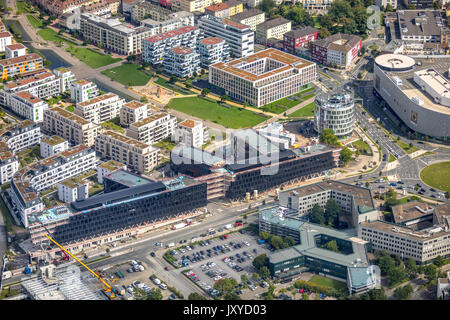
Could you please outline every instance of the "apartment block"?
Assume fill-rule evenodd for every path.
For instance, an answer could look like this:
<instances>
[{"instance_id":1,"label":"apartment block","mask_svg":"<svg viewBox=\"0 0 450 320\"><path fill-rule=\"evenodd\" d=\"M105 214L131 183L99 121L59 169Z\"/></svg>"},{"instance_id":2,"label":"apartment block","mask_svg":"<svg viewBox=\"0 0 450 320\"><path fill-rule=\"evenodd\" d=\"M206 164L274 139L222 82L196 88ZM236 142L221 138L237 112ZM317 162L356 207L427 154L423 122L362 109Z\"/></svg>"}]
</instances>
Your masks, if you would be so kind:
<instances>
[{"instance_id":1,"label":"apartment block","mask_svg":"<svg viewBox=\"0 0 450 320\"><path fill-rule=\"evenodd\" d=\"M21 116L34 122L42 122L44 110L48 109L48 104L36 97L32 95L26 91L22 91L15 93L11 96L9 106L13 112L17 113Z\"/></svg>"},{"instance_id":2,"label":"apartment block","mask_svg":"<svg viewBox=\"0 0 450 320\"><path fill-rule=\"evenodd\" d=\"M283 39L283 50L292 54L295 54L296 48L300 47L307 48L311 42L318 40L318 35L319 31L316 29L309 26L300 29L295 29L288 32L284 34Z\"/></svg>"},{"instance_id":3,"label":"apartment block","mask_svg":"<svg viewBox=\"0 0 450 320\"><path fill-rule=\"evenodd\" d=\"M147 37L151 36L151 30L143 26L138 26L138 27L121 22L119 19L115 18L108 19L88 13L82 13L80 19L80 31L84 38L89 40L95 44L102 44L103 47L123 55L137 54L141 52L142 44L142 40Z\"/></svg>"},{"instance_id":4,"label":"apartment block","mask_svg":"<svg viewBox=\"0 0 450 320\"><path fill-rule=\"evenodd\" d=\"M140 21L146 19L150 19L158 21L164 21L172 12L172 11L161 6L147 1L143 1L145 2L140 2L134 5L131 10L131 17L133 21Z\"/></svg>"},{"instance_id":5,"label":"apartment block","mask_svg":"<svg viewBox=\"0 0 450 320\"><path fill-rule=\"evenodd\" d=\"M199 38L202 38L202 34L199 29L191 26L186 26L144 39L143 44L143 48L142 59L146 62L153 65L163 64L164 57L170 49L179 46L183 46L194 49Z\"/></svg>"},{"instance_id":6,"label":"apartment block","mask_svg":"<svg viewBox=\"0 0 450 320\"><path fill-rule=\"evenodd\" d=\"M316 64L276 49L270 48L244 58L236 59L226 63L218 63L210 66L209 71L209 83L225 89L227 95L240 101L244 101L258 107L297 93L303 88L316 79Z\"/></svg>"},{"instance_id":7,"label":"apartment block","mask_svg":"<svg viewBox=\"0 0 450 320\"><path fill-rule=\"evenodd\" d=\"M254 32L247 26L229 19L223 19L208 15L201 17L198 21L199 28L204 32L205 36L210 37L215 37L220 38L226 41L230 47L230 54L234 57L246 57L254 53Z\"/></svg>"},{"instance_id":8,"label":"apartment block","mask_svg":"<svg viewBox=\"0 0 450 320\"><path fill-rule=\"evenodd\" d=\"M150 30L150 35L148 36L153 36L188 26L194 26L194 14L189 12L181 11L176 12L172 12L166 19L162 20L156 20L148 18L141 21L141 24Z\"/></svg>"},{"instance_id":9,"label":"apartment block","mask_svg":"<svg viewBox=\"0 0 450 320\"><path fill-rule=\"evenodd\" d=\"M178 46L170 49L166 52L164 56L163 65L164 71L175 76L179 78L187 78L191 77L196 73L200 71L200 55L194 50L190 48L182 46Z\"/></svg>"},{"instance_id":10,"label":"apartment block","mask_svg":"<svg viewBox=\"0 0 450 320\"><path fill-rule=\"evenodd\" d=\"M93 123L98 124L112 119L120 115L120 110L125 102L125 100L121 98L117 95L112 93L108 93L82 102L77 103L73 113Z\"/></svg>"},{"instance_id":11,"label":"apartment block","mask_svg":"<svg viewBox=\"0 0 450 320\"><path fill-rule=\"evenodd\" d=\"M358 36L339 33L326 38L318 40L312 43L311 48L311 58L316 61L322 64L334 64L341 67L348 68L358 55L361 50L362 38Z\"/></svg>"},{"instance_id":12,"label":"apartment block","mask_svg":"<svg viewBox=\"0 0 450 320\"><path fill-rule=\"evenodd\" d=\"M138 101L132 101L125 103L120 110L120 123L122 126L126 126L126 127L135 122L140 121L148 117L148 106Z\"/></svg>"},{"instance_id":13,"label":"apartment block","mask_svg":"<svg viewBox=\"0 0 450 320\"><path fill-rule=\"evenodd\" d=\"M0 141L0 184L4 184L10 181L19 168L19 164L18 157L9 149L5 141Z\"/></svg>"},{"instance_id":14,"label":"apartment block","mask_svg":"<svg viewBox=\"0 0 450 320\"><path fill-rule=\"evenodd\" d=\"M35 53L30 53L32 54L28 54L21 56L0 60L0 69L1 79L5 80L9 77L13 77L20 74L20 75L24 76L28 74L39 70L43 68L43 58L39 56L39 55Z\"/></svg>"},{"instance_id":15,"label":"apartment block","mask_svg":"<svg viewBox=\"0 0 450 320\"><path fill-rule=\"evenodd\" d=\"M171 116L167 113L160 113L158 114L152 115L140 121L130 124L126 132L126 135L141 142L145 144L152 145L171 136L173 134L176 127L176 118Z\"/></svg>"},{"instance_id":16,"label":"apartment block","mask_svg":"<svg viewBox=\"0 0 450 320\"><path fill-rule=\"evenodd\" d=\"M15 153L40 143L42 138L42 134L39 125L30 120L24 120L4 130L0 134L0 139L6 143L9 150Z\"/></svg>"},{"instance_id":17,"label":"apartment block","mask_svg":"<svg viewBox=\"0 0 450 320\"><path fill-rule=\"evenodd\" d=\"M17 44L13 44L6 46L5 51L6 55L5 58L8 59L26 55L27 49L24 45L20 43L15 43Z\"/></svg>"},{"instance_id":18,"label":"apartment block","mask_svg":"<svg viewBox=\"0 0 450 320\"><path fill-rule=\"evenodd\" d=\"M55 136L48 137L42 140L40 144L40 151L41 157L46 158L50 157L56 154L64 151L70 148L69 147L68 141L63 138L59 136L53 135Z\"/></svg>"},{"instance_id":19,"label":"apartment block","mask_svg":"<svg viewBox=\"0 0 450 320\"><path fill-rule=\"evenodd\" d=\"M311 14L323 14L327 13L330 7L334 0L296 0L296 3L300 3L303 4L304 9L310 13Z\"/></svg>"},{"instance_id":20,"label":"apartment block","mask_svg":"<svg viewBox=\"0 0 450 320\"><path fill-rule=\"evenodd\" d=\"M12 36L9 32L5 31L6 32L0 32L0 52L4 52L6 51L6 47L12 44Z\"/></svg>"},{"instance_id":21,"label":"apartment block","mask_svg":"<svg viewBox=\"0 0 450 320\"><path fill-rule=\"evenodd\" d=\"M256 31L256 26L261 23L265 22L265 13L258 9L254 8L252 9L246 10L230 17L230 19L241 24L249 26L252 31Z\"/></svg>"},{"instance_id":22,"label":"apartment block","mask_svg":"<svg viewBox=\"0 0 450 320\"><path fill-rule=\"evenodd\" d=\"M97 179L98 183L103 184L103 177L110 174L111 172L122 169L125 170L127 169L125 165L119 162L113 160L109 160L101 164L97 167Z\"/></svg>"},{"instance_id":23,"label":"apartment block","mask_svg":"<svg viewBox=\"0 0 450 320\"><path fill-rule=\"evenodd\" d=\"M142 173L150 171L159 164L160 153L160 149L156 148L144 143L140 142L135 139L125 136L113 131L106 131L98 135L95 142L95 150L101 158L111 159L125 164L128 169Z\"/></svg>"},{"instance_id":24,"label":"apartment block","mask_svg":"<svg viewBox=\"0 0 450 320\"><path fill-rule=\"evenodd\" d=\"M224 2L220 2L222 3L214 4L212 5L207 7L203 10L206 15L210 15L221 18L229 18L229 9L228 5Z\"/></svg>"},{"instance_id":25,"label":"apartment block","mask_svg":"<svg viewBox=\"0 0 450 320\"><path fill-rule=\"evenodd\" d=\"M180 10L190 12L198 11L203 13L205 10L205 8L210 6L214 4L217 4L222 2L222 0L179 0L175 7Z\"/></svg>"},{"instance_id":26,"label":"apartment block","mask_svg":"<svg viewBox=\"0 0 450 320\"><path fill-rule=\"evenodd\" d=\"M230 53L229 45L223 39L212 37L209 37L202 39L197 42L197 52L199 53L201 66L204 68L208 68L210 65L228 60Z\"/></svg>"},{"instance_id":27,"label":"apartment block","mask_svg":"<svg viewBox=\"0 0 450 320\"><path fill-rule=\"evenodd\" d=\"M82 145L78 145L71 149L67 150L45 159L41 160L19 170L14 176L11 183L11 198L17 207L23 224L28 228L28 215L32 213L41 211L45 208L39 198L39 193L51 187L64 180L81 174L96 168L97 162L94 150Z\"/></svg>"},{"instance_id":28,"label":"apartment block","mask_svg":"<svg viewBox=\"0 0 450 320\"><path fill-rule=\"evenodd\" d=\"M203 126L202 122L198 121L190 120L185 120L177 124L173 137L173 141L177 144L183 144L188 147L201 148L206 141L208 136L206 130L207 128Z\"/></svg>"},{"instance_id":29,"label":"apartment block","mask_svg":"<svg viewBox=\"0 0 450 320\"><path fill-rule=\"evenodd\" d=\"M269 39L274 39L283 40L283 35L291 30L292 25L291 21L281 17L269 20L268 20L256 26L256 30L255 37L257 43L266 45Z\"/></svg>"},{"instance_id":30,"label":"apartment block","mask_svg":"<svg viewBox=\"0 0 450 320\"><path fill-rule=\"evenodd\" d=\"M64 180L57 185L58 189L58 199L63 202L70 203L76 201L81 201L86 199L89 197L88 192L88 182L75 177Z\"/></svg>"},{"instance_id":31,"label":"apartment block","mask_svg":"<svg viewBox=\"0 0 450 320\"><path fill-rule=\"evenodd\" d=\"M59 107L54 107L45 111L44 114L43 128L47 131L68 140L71 144L82 144L90 147L95 144L95 139L98 133L100 126L90 122L74 114Z\"/></svg>"},{"instance_id":32,"label":"apartment block","mask_svg":"<svg viewBox=\"0 0 450 320\"><path fill-rule=\"evenodd\" d=\"M40 5L47 10L53 14L59 16L66 13L70 13L77 8L81 10L82 6L87 6L94 3L98 2L100 0L36 0L36 3Z\"/></svg>"},{"instance_id":33,"label":"apartment block","mask_svg":"<svg viewBox=\"0 0 450 320\"><path fill-rule=\"evenodd\" d=\"M70 91L71 93L71 100L77 103L86 101L98 96L99 92L97 85L93 82L87 80L81 79L82 80L75 81L71 83Z\"/></svg>"}]
</instances>

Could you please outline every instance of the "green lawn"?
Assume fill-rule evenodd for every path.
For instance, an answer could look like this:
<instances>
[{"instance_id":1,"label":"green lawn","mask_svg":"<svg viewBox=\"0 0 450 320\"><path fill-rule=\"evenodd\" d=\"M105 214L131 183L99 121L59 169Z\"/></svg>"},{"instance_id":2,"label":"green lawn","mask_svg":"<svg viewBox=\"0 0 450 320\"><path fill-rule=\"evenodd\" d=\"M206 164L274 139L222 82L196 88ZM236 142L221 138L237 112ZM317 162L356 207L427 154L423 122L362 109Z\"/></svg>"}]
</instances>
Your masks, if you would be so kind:
<instances>
[{"instance_id":1,"label":"green lawn","mask_svg":"<svg viewBox=\"0 0 450 320\"><path fill-rule=\"evenodd\" d=\"M316 103L312 102L311 103L303 107L288 115L288 117L293 118L297 118L310 117L314 116L314 108L315 104Z\"/></svg>"},{"instance_id":2,"label":"green lawn","mask_svg":"<svg viewBox=\"0 0 450 320\"><path fill-rule=\"evenodd\" d=\"M75 105L71 105L65 108L65 109L70 112L74 112Z\"/></svg>"},{"instance_id":3,"label":"green lawn","mask_svg":"<svg viewBox=\"0 0 450 320\"><path fill-rule=\"evenodd\" d=\"M151 77L144 73L143 71L139 70L140 66L136 64L130 64L126 63L126 64L103 71L102 73L120 83L124 85L131 86L143 86L147 84Z\"/></svg>"},{"instance_id":4,"label":"green lawn","mask_svg":"<svg viewBox=\"0 0 450 320\"><path fill-rule=\"evenodd\" d=\"M281 99L260 107L261 110L278 114L282 113L289 109L314 96L314 93L306 94L307 95L304 94L309 92L314 89L313 88L309 88L307 89L302 91L298 93L294 94L295 99L287 97Z\"/></svg>"},{"instance_id":5,"label":"green lawn","mask_svg":"<svg viewBox=\"0 0 450 320\"><path fill-rule=\"evenodd\" d=\"M120 58L114 58L110 55L107 55L96 52L91 49L86 48L82 47L78 48L73 46L66 49L66 51L74 55L76 58L85 63L92 68L97 68L111 64L121 60Z\"/></svg>"},{"instance_id":6,"label":"green lawn","mask_svg":"<svg viewBox=\"0 0 450 320\"><path fill-rule=\"evenodd\" d=\"M122 134L125 134L125 129L122 128L119 123L120 123L120 119L118 117L111 120L101 123L100 125L104 128L108 129L113 130Z\"/></svg>"},{"instance_id":7,"label":"green lawn","mask_svg":"<svg viewBox=\"0 0 450 320\"><path fill-rule=\"evenodd\" d=\"M321 29L322 28L320 23L319 21L319 17L313 17L314 23L314 28L319 29Z\"/></svg>"},{"instance_id":8,"label":"green lawn","mask_svg":"<svg viewBox=\"0 0 450 320\"><path fill-rule=\"evenodd\" d=\"M352 143L353 147L359 150L361 154L372 155L372 151L369 145L361 139Z\"/></svg>"},{"instance_id":9,"label":"green lawn","mask_svg":"<svg viewBox=\"0 0 450 320\"><path fill-rule=\"evenodd\" d=\"M170 140L170 138L168 138L166 139L161 141L153 145L154 146L162 149L166 149L170 151L175 147L175 143Z\"/></svg>"},{"instance_id":10,"label":"green lawn","mask_svg":"<svg viewBox=\"0 0 450 320\"><path fill-rule=\"evenodd\" d=\"M450 192L450 161L442 162L433 164L426 167L420 172L420 178L428 185L437 189Z\"/></svg>"},{"instance_id":11,"label":"green lawn","mask_svg":"<svg viewBox=\"0 0 450 320\"><path fill-rule=\"evenodd\" d=\"M30 23L33 27L37 29L43 26L42 21L39 20L34 16L30 14L29 14L25 16L27 17L27 18Z\"/></svg>"},{"instance_id":12,"label":"green lawn","mask_svg":"<svg viewBox=\"0 0 450 320\"><path fill-rule=\"evenodd\" d=\"M58 33L52 29L48 28L46 28L39 30L38 33L43 39L47 41L51 41L57 43L61 43L63 42L67 44L68 45L76 45L76 43L62 36L58 35Z\"/></svg>"},{"instance_id":13,"label":"green lawn","mask_svg":"<svg viewBox=\"0 0 450 320\"><path fill-rule=\"evenodd\" d=\"M317 275L314 275L309 281L309 282L314 283L318 285L329 287L334 289L338 291L346 291L347 289L347 284L344 282L339 281L334 279L321 276Z\"/></svg>"},{"instance_id":14,"label":"green lawn","mask_svg":"<svg viewBox=\"0 0 450 320\"><path fill-rule=\"evenodd\" d=\"M188 90L188 93L178 89L179 88L177 85L173 86L173 87L168 84L168 80L165 79L161 77L158 77L157 81L154 82L164 87L177 92L184 95L193 94L195 94L195 92L189 90L190 89L186 89L184 90Z\"/></svg>"},{"instance_id":15,"label":"green lawn","mask_svg":"<svg viewBox=\"0 0 450 320\"><path fill-rule=\"evenodd\" d=\"M19 14L29 12L27 13L33 12L32 6L31 9L29 9L25 1L16 1L17 10L16 14Z\"/></svg>"},{"instance_id":16,"label":"green lawn","mask_svg":"<svg viewBox=\"0 0 450 320\"><path fill-rule=\"evenodd\" d=\"M401 141L395 141L397 144L409 154L413 153L414 152L419 150L419 148L412 146L414 147L410 147L409 144L405 143Z\"/></svg>"},{"instance_id":17,"label":"green lawn","mask_svg":"<svg viewBox=\"0 0 450 320\"><path fill-rule=\"evenodd\" d=\"M390 163L396 160L397 160L395 156L391 154L389 154L389 157L388 162Z\"/></svg>"},{"instance_id":18,"label":"green lawn","mask_svg":"<svg viewBox=\"0 0 450 320\"><path fill-rule=\"evenodd\" d=\"M187 97L185 98L174 98L169 102L168 107L190 115L216 123L227 127L236 129L241 128L252 127L266 120L263 116L255 114L252 112L247 110L234 107L229 108L221 106L217 103L210 102L198 97Z\"/></svg>"}]
</instances>

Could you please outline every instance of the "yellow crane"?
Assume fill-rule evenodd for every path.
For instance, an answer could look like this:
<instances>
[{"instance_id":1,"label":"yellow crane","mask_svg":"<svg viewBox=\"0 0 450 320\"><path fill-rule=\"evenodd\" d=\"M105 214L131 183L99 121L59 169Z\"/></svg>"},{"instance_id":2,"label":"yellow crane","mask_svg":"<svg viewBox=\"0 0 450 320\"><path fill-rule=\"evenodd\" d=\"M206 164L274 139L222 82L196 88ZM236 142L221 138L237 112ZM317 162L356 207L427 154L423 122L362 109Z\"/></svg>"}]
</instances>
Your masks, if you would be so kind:
<instances>
[{"instance_id":1,"label":"yellow crane","mask_svg":"<svg viewBox=\"0 0 450 320\"><path fill-rule=\"evenodd\" d=\"M115 297L114 290L111 285L110 285L96 273L93 271L86 265L77 258L58 243L47 234L45 236L62 250L69 255L78 262L84 267L98 279L99 279L104 286L104 288L105 292L109 293L110 291L111 295L111 299Z\"/></svg>"}]
</instances>

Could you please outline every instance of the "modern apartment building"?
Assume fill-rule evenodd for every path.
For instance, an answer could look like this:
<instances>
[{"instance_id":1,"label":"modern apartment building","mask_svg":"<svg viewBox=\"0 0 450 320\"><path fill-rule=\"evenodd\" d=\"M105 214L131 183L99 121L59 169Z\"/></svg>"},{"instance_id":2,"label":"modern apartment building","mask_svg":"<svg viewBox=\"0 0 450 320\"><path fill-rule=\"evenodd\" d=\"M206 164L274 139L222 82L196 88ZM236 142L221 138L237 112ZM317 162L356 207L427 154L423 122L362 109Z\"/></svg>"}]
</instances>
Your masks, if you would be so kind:
<instances>
[{"instance_id":1,"label":"modern apartment building","mask_svg":"<svg viewBox=\"0 0 450 320\"><path fill-rule=\"evenodd\" d=\"M112 93L108 93L85 101L77 103L73 113L95 124L99 124L106 121L110 120L120 115L120 110L125 102L125 100L121 98L117 95Z\"/></svg>"},{"instance_id":2,"label":"modern apartment building","mask_svg":"<svg viewBox=\"0 0 450 320\"><path fill-rule=\"evenodd\" d=\"M170 49L166 52L164 56L163 65L164 71L175 76L179 78L187 78L191 77L196 73L200 72L200 55L194 50L190 48L182 46L178 46Z\"/></svg>"},{"instance_id":3,"label":"modern apartment building","mask_svg":"<svg viewBox=\"0 0 450 320\"><path fill-rule=\"evenodd\" d=\"M183 144L189 147L200 148L206 142L207 136L207 128L203 126L202 122L198 121L190 120L185 120L177 124L172 140L177 144Z\"/></svg>"},{"instance_id":4,"label":"modern apartment building","mask_svg":"<svg viewBox=\"0 0 450 320\"><path fill-rule=\"evenodd\" d=\"M150 171L159 164L160 153L160 149L151 146L129 137L125 136L113 131L106 131L98 135L95 142L95 149L100 157L117 161L126 165L128 169L142 173Z\"/></svg>"},{"instance_id":5,"label":"modern apartment building","mask_svg":"<svg viewBox=\"0 0 450 320\"><path fill-rule=\"evenodd\" d=\"M170 137L174 132L177 122L175 117L173 117L167 113L158 113L150 116L140 121L130 124L126 132L126 135L141 142L145 144L152 145L160 141Z\"/></svg>"},{"instance_id":6,"label":"modern apartment building","mask_svg":"<svg viewBox=\"0 0 450 320\"><path fill-rule=\"evenodd\" d=\"M58 199L63 202L68 203L85 200L89 197L88 190L88 181L82 180L77 177L72 177L58 183L57 188L58 186Z\"/></svg>"},{"instance_id":7,"label":"modern apartment building","mask_svg":"<svg viewBox=\"0 0 450 320\"><path fill-rule=\"evenodd\" d=\"M44 207L38 196L40 192L47 189L68 178L76 176L88 171L96 168L97 162L94 150L82 145L78 145L73 148L34 163L18 171L14 176L11 182L11 197L18 209L23 225L28 228L28 215L32 213L41 211Z\"/></svg>"},{"instance_id":8,"label":"modern apartment building","mask_svg":"<svg viewBox=\"0 0 450 320\"><path fill-rule=\"evenodd\" d=\"M256 31L256 26L261 23L265 22L265 13L258 9L254 8L252 9L246 10L230 17L230 20L249 26L252 31Z\"/></svg>"},{"instance_id":9,"label":"modern apartment building","mask_svg":"<svg viewBox=\"0 0 450 320\"><path fill-rule=\"evenodd\" d=\"M104 176L108 175L112 172L118 170L127 170L126 165L123 164L113 160L109 160L109 161L104 162L97 167L97 179L98 183L102 184L104 183L103 178Z\"/></svg>"},{"instance_id":10,"label":"modern apartment building","mask_svg":"<svg viewBox=\"0 0 450 320\"><path fill-rule=\"evenodd\" d=\"M163 20L156 20L148 18L141 21L141 24L146 27L151 31L149 36L153 36L174 30L184 27L189 26L194 26L194 14L189 12L181 11L176 12L172 12L167 18Z\"/></svg>"},{"instance_id":11,"label":"modern apartment building","mask_svg":"<svg viewBox=\"0 0 450 320\"><path fill-rule=\"evenodd\" d=\"M258 107L297 93L303 88L317 78L316 65L310 62L287 53L271 48L259 52L247 57L238 59L225 63L218 63L210 66L209 71L209 83L225 89L227 95L240 101L244 101Z\"/></svg>"},{"instance_id":12,"label":"modern apartment building","mask_svg":"<svg viewBox=\"0 0 450 320\"><path fill-rule=\"evenodd\" d=\"M30 120L24 120L0 132L0 140L6 142L8 149L14 153L18 152L40 143L42 138L42 134L39 125Z\"/></svg>"},{"instance_id":13,"label":"modern apartment building","mask_svg":"<svg viewBox=\"0 0 450 320\"><path fill-rule=\"evenodd\" d=\"M151 30L144 26L138 26L138 27L126 24L116 18L108 19L87 13L82 13L80 19L80 31L84 38L89 40L95 44L101 44L103 47L123 55L137 54L141 52L143 39L151 35Z\"/></svg>"},{"instance_id":14,"label":"modern apartment building","mask_svg":"<svg viewBox=\"0 0 450 320\"><path fill-rule=\"evenodd\" d=\"M358 55L361 50L362 38L358 36L339 33L323 39L317 40L311 44L311 58L321 64L330 64L345 68L348 68Z\"/></svg>"},{"instance_id":15,"label":"modern apartment building","mask_svg":"<svg viewBox=\"0 0 450 320\"><path fill-rule=\"evenodd\" d=\"M175 4L174 2L175 8L184 11L191 12L198 11L203 13L205 10L205 8L210 6L214 4L217 4L222 2L222 0L180 0Z\"/></svg>"},{"instance_id":16,"label":"modern apartment building","mask_svg":"<svg viewBox=\"0 0 450 320\"><path fill-rule=\"evenodd\" d=\"M4 184L10 181L19 168L19 164L18 157L9 149L5 141L0 141L0 184Z\"/></svg>"},{"instance_id":17,"label":"modern apartment building","mask_svg":"<svg viewBox=\"0 0 450 320\"><path fill-rule=\"evenodd\" d=\"M32 95L26 91L22 91L12 94L9 101L9 106L13 112L17 113L21 116L34 122L43 122L43 114L46 109L48 109L48 104L42 100Z\"/></svg>"},{"instance_id":18,"label":"modern apartment building","mask_svg":"<svg viewBox=\"0 0 450 320\"><path fill-rule=\"evenodd\" d=\"M48 109L44 112L44 117L43 128L52 134L55 134L66 139L73 144L82 144L89 147L95 145L95 139L98 133L100 126L90 122L74 114L59 107L52 107L54 108Z\"/></svg>"},{"instance_id":19,"label":"modern apartment building","mask_svg":"<svg viewBox=\"0 0 450 320\"><path fill-rule=\"evenodd\" d=\"M43 58L36 53L32 53L21 56L0 60L0 71L1 79L5 80L9 77L11 78L17 75L27 76L26 75L39 70L43 68Z\"/></svg>"},{"instance_id":20,"label":"modern apartment building","mask_svg":"<svg viewBox=\"0 0 450 320\"><path fill-rule=\"evenodd\" d=\"M61 136L54 135L46 138L41 141L40 146L40 153L42 158L47 158L64 151L69 149L69 146L68 141L63 138L59 137Z\"/></svg>"},{"instance_id":21,"label":"modern apartment building","mask_svg":"<svg viewBox=\"0 0 450 320\"><path fill-rule=\"evenodd\" d=\"M206 69L211 65L216 63L223 62L227 61L230 55L230 51L229 46L225 40L219 38L213 37L209 37L198 40L196 49L200 56L200 62L202 67Z\"/></svg>"},{"instance_id":22,"label":"modern apartment building","mask_svg":"<svg viewBox=\"0 0 450 320\"><path fill-rule=\"evenodd\" d=\"M195 48L197 41L203 37L202 33L198 28L190 26L186 26L144 39L143 44L143 50L142 57L143 61L153 65L159 65L163 63L165 55L174 47L183 46L193 49Z\"/></svg>"},{"instance_id":23,"label":"modern apartment building","mask_svg":"<svg viewBox=\"0 0 450 320\"><path fill-rule=\"evenodd\" d=\"M6 47L12 44L12 36L9 32L5 31L6 32L0 32L0 52L4 52L6 51Z\"/></svg>"},{"instance_id":24,"label":"modern apartment building","mask_svg":"<svg viewBox=\"0 0 450 320\"><path fill-rule=\"evenodd\" d=\"M207 15L201 17L198 21L199 28L204 32L205 36L210 37L215 37L220 38L226 41L230 47L230 54L234 57L245 57L254 53L254 33L250 28L250 27L228 19L223 19Z\"/></svg>"},{"instance_id":25,"label":"modern apartment building","mask_svg":"<svg viewBox=\"0 0 450 320\"><path fill-rule=\"evenodd\" d=\"M131 124L135 122L140 121L148 117L148 106L138 101L131 101L124 104L120 110L120 125L127 127Z\"/></svg>"},{"instance_id":26,"label":"modern apartment building","mask_svg":"<svg viewBox=\"0 0 450 320\"><path fill-rule=\"evenodd\" d=\"M4 57L7 59L13 58L26 55L27 49L24 45L20 43L15 43L17 44L13 44L6 46L5 51L6 56Z\"/></svg>"},{"instance_id":27,"label":"modern apartment building","mask_svg":"<svg viewBox=\"0 0 450 320\"><path fill-rule=\"evenodd\" d=\"M257 43L266 45L269 39L274 39L283 40L283 35L288 32L291 31L292 23L291 21L286 19L282 17L277 17L279 18L271 19L259 24L256 27L255 39Z\"/></svg>"},{"instance_id":28,"label":"modern apartment building","mask_svg":"<svg viewBox=\"0 0 450 320\"><path fill-rule=\"evenodd\" d=\"M295 54L296 48L300 47L307 48L311 42L318 40L318 35L319 31L316 29L309 26L300 29L295 29L288 32L284 34L283 39L283 50L292 54Z\"/></svg>"},{"instance_id":29,"label":"modern apartment building","mask_svg":"<svg viewBox=\"0 0 450 320\"><path fill-rule=\"evenodd\" d=\"M89 100L95 97L99 94L99 91L97 85L93 82L87 80L81 79L82 80L75 81L71 83L70 91L71 95L71 100L75 102L76 103L83 102L87 100Z\"/></svg>"}]
</instances>

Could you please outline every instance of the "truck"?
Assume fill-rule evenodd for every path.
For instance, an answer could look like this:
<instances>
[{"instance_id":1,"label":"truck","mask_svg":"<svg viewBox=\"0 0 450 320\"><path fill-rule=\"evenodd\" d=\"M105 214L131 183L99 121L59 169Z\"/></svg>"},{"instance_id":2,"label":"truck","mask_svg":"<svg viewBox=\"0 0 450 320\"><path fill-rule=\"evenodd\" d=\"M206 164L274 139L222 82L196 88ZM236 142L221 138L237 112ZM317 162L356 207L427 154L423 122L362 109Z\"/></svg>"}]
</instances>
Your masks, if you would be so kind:
<instances>
[{"instance_id":1,"label":"truck","mask_svg":"<svg viewBox=\"0 0 450 320\"><path fill-rule=\"evenodd\" d=\"M123 273L119 270L117 272L116 270L116 275L120 278L124 278L124 277Z\"/></svg>"},{"instance_id":2,"label":"truck","mask_svg":"<svg viewBox=\"0 0 450 320\"><path fill-rule=\"evenodd\" d=\"M172 242L168 244L167 243L166 247L169 248L174 246L175 244Z\"/></svg>"},{"instance_id":3,"label":"truck","mask_svg":"<svg viewBox=\"0 0 450 320\"><path fill-rule=\"evenodd\" d=\"M184 223L180 223L173 225L171 229L174 230L180 229L186 226L187 224L183 222Z\"/></svg>"},{"instance_id":4,"label":"truck","mask_svg":"<svg viewBox=\"0 0 450 320\"><path fill-rule=\"evenodd\" d=\"M24 273L27 274L31 274L31 270L27 265L24 270Z\"/></svg>"},{"instance_id":5,"label":"truck","mask_svg":"<svg viewBox=\"0 0 450 320\"><path fill-rule=\"evenodd\" d=\"M228 224L224 226L225 229L229 230L233 228L232 224Z\"/></svg>"}]
</instances>

